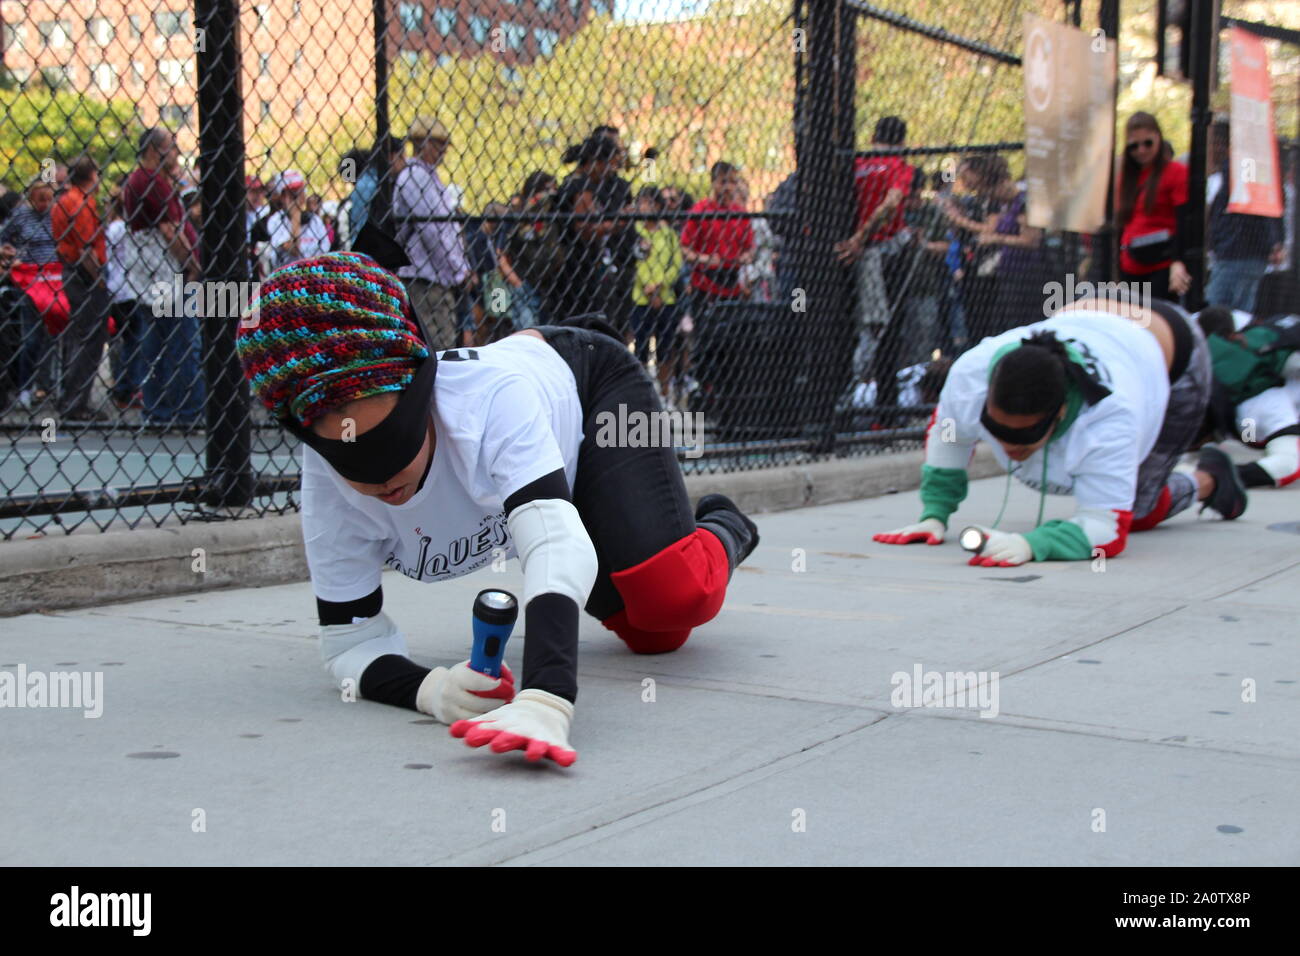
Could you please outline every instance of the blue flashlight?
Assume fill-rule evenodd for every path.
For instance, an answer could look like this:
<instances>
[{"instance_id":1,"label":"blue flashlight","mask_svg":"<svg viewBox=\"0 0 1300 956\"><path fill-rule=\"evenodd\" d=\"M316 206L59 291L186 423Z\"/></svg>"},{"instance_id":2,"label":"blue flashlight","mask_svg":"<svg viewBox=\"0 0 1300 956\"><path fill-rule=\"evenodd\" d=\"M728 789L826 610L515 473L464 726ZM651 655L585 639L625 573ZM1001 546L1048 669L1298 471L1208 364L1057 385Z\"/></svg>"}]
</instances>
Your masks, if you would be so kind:
<instances>
[{"instance_id":1,"label":"blue flashlight","mask_svg":"<svg viewBox=\"0 0 1300 956\"><path fill-rule=\"evenodd\" d=\"M474 670L496 678L500 676L506 645L518 616L518 606L516 598L508 592L496 589L485 589L477 595L473 609L473 643L469 666Z\"/></svg>"}]
</instances>

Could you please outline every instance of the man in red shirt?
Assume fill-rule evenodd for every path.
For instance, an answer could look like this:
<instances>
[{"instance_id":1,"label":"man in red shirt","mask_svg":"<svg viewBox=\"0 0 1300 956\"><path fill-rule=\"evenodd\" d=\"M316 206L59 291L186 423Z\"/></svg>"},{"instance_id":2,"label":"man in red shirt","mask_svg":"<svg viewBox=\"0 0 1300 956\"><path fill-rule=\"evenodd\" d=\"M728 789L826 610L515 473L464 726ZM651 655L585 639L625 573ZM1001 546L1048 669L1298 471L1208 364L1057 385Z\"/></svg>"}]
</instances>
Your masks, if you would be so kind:
<instances>
[{"instance_id":1,"label":"man in red shirt","mask_svg":"<svg viewBox=\"0 0 1300 956\"><path fill-rule=\"evenodd\" d=\"M739 275L740 267L753 260L754 236L750 220L741 218L689 219L681 234L684 259L692 266L690 285L695 300L702 303L743 298ZM730 163L719 161L711 169L712 195L696 203L691 209L691 213L744 212L744 207L739 201L740 182L739 171Z\"/></svg>"},{"instance_id":2,"label":"man in red shirt","mask_svg":"<svg viewBox=\"0 0 1300 956\"><path fill-rule=\"evenodd\" d=\"M854 373L859 382L875 377L879 396L886 397L894 393L898 349L895 343L902 331L891 322L892 309L887 282L899 260L898 253L903 249L904 199L910 192L914 171L901 155L858 157L854 165L854 186L857 203L856 227L852 235L834 246L840 263L857 265L859 340L854 359ZM877 121L872 143L873 151L903 146L906 134L906 123L897 116L886 116ZM878 405L893 403L878 400Z\"/></svg>"},{"instance_id":3,"label":"man in red shirt","mask_svg":"<svg viewBox=\"0 0 1300 956\"><path fill-rule=\"evenodd\" d=\"M684 260L691 265L690 292L686 305L688 318L696 327L696 340L692 348L693 355L682 354L682 360L693 364L698 381L686 373L683 382L688 393L697 388L708 394L727 373L717 368L717 360L728 351L722 342L727 324L715 322L712 305L745 301L747 297L741 287L740 267L753 261L755 241L752 226L748 218L726 218L688 219L680 238ZM741 197L741 181L738 169L730 163L719 161L711 169L712 195L694 204L690 213L745 212Z\"/></svg>"},{"instance_id":4,"label":"man in red shirt","mask_svg":"<svg viewBox=\"0 0 1300 956\"><path fill-rule=\"evenodd\" d=\"M94 195L99 181L99 170L94 158L82 155L69 166L69 186L57 199L51 211L51 229L62 265L62 281L69 305L69 323L62 335L65 358L61 409L64 418L70 420L103 421L110 417L103 408L90 408L91 392L105 346L109 300L103 268L106 262L105 238Z\"/></svg>"},{"instance_id":5,"label":"man in red shirt","mask_svg":"<svg viewBox=\"0 0 1300 956\"><path fill-rule=\"evenodd\" d=\"M139 166L129 175L123 190L123 207L128 229L125 240L125 282L137 300L136 321L141 335L138 346L147 370L143 384L145 426L155 429L187 428L199 425L203 409L204 385L201 358L201 331L199 318L181 302L172 302L174 284L198 278L193 244L184 227L184 215L177 186L179 175L179 157L173 135L163 127L146 130L139 140Z\"/></svg>"}]
</instances>

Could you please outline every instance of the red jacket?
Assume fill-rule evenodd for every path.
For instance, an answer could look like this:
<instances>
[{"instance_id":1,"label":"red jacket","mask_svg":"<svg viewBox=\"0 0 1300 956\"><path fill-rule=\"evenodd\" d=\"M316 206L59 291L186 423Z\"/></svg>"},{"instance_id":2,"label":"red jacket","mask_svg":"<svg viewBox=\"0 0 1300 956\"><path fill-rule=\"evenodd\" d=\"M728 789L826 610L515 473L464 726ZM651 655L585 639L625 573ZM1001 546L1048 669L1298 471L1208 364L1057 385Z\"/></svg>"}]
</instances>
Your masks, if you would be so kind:
<instances>
[{"instance_id":1,"label":"red jacket","mask_svg":"<svg viewBox=\"0 0 1300 956\"><path fill-rule=\"evenodd\" d=\"M1155 201L1151 213L1146 212L1146 188L1151 167L1145 169L1139 174L1136 205L1131 218L1124 228L1121 237L1121 246L1126 246L1135 238L1163 230L1174 233L1177 227L1175 209L1188 201L1188 169L1182 163L1172 160L1166 164L1156 189ZM1126 250L1121 250L1120 266L1123 271L1132 274L1145 274L1157 272L1169 266L1171 261L1149 265L1140 264L1131 258Z\"/></svg>"}]
</instances>

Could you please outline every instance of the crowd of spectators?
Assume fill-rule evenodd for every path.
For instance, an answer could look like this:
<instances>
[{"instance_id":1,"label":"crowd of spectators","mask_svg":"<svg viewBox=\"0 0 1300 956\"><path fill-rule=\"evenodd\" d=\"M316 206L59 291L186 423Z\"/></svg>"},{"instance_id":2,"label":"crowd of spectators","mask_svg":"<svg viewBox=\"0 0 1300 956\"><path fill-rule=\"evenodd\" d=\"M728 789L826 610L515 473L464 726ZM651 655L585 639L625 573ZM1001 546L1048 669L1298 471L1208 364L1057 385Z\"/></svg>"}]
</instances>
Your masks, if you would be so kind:
<instances>
[{"instance_id":1,"label":"crowd of spectators","mask_svg":"<svg viewBox=\"0 0 1300 956\"><path fill-rule=\"evenodd\" d=\"M534 170L513 193L467 215L460 187L447 180L442 161L456 145L446 124L420 116L399 136L345 154L338 170L350 193L342 202L324 202L295 168L245 181L248 272L254 280L291 261L338 249L362 250L402 278L427 338L435 348L485 344L519 329L598 312L648 367L668 404L687 407L702 388L708 337L737 317L773 315L791 304L800 284L790 247L797 230L797 172L758 207L742 169L724 160L712 164L709 194L697 200L671 184L648 184L633 194L627 150L616 127L598 126L563 157L569 172ZM66 421L109 421L138 407L144 428L201 428L204 406L202 315L181 306L170 290L201 277L203 212L198 180L182 169L173 134L156 127L141 134L135 169L101 191L99 167L89 155L50 165L20 193L0 195L0 332L6 352L2 399L6 409L52 407ZM908 161L906 122L889 115L875 123L871 147L853 162L854 226L820 268L851 270L858 336L847 393L880 409L908 404L922 375L987 336L1033 321L1044 313L1044 283L1069 272L1084 277L1092 251L1082 236L1072 258L1026 222L1026 190L1001 155L975 152L927 169ZM1189 176L1152 115L1130 116L1115 181L1120 278L1148 283L1152 295L1177 299L1191 283L1184 257ZM1207 196L1210 303L1250 312L1285 295L1270 279L1290 257L1294 170L1286 179L1287 212L1282 220L1229 212L1227 123L1213 124ZM107 357L107 402L97 401L96 380ZM724 347L744 352L746 337L732 334ZM797 322L786 322L784 335L798 337Z\"/></svg>"},{"instance_id":2,"label":"crowd of spectators","mask_svg":"<svg viewBox=\"0 0 1300 956\"><path fill-rule=\"evenodd\" d=\"M766 222L752 219L747 184L736 166L720 161L711 168L711 195L697 202L678 188L650 186L633 195L627 152L616 127L598 126L563 157L574 168L562 177L545 170L531 171L514 194L486 204L478 214L466 215L460 205L461 190L443 178L442 161L454 144L445 125L433 117L416 117L402 139L346 155L344 162L360 170L348 203L350 248L365 252L403 278L425 335L438 348L487 343L511 332L575 316L598 314L634 348L657 378L666 401L681 402L700 385L691 377L689 356L693 333L703 316L722 303L773 301L776 295L777 242Z\"/></svg>"},{"instance_id":3,"label":"crowd of spectators","mask_svg":"<svg viewBox=\"0 0 1300 956\"><path fill-rule=\"evenodd\" d=\"M1072 247L1027 224L1027 187L1013 178L1007 159L995 153L969 154L929 172L906 162L906 122L890 115L876 122L871 149L854 161L856 206L854 231L834 248L841 262L854 270L858 339L854 360L852 404L890 410L920 393L909 385L986 337L1043 319L1053 298L1048 283L1068 288L1067 275L1077 284L1091 278L1096 252L1085 235ZM1119 278L1149 296L1179 302L1192 283L1184 258L1188 228L1188 172L1149 113L1139 112L1129 117L1115 179L1115 221L1119 237ZM1285 210L1282 219L1228 211L1229 126L1220 119L1211 126L1207 198L1207 303L1250 312L1295 311L1295 277L1289 270L1295 197L1294 170L1287 166L1284 182ZM892 410L877 416L876 424L898 421Z\"/></svg>"}]
</instances>

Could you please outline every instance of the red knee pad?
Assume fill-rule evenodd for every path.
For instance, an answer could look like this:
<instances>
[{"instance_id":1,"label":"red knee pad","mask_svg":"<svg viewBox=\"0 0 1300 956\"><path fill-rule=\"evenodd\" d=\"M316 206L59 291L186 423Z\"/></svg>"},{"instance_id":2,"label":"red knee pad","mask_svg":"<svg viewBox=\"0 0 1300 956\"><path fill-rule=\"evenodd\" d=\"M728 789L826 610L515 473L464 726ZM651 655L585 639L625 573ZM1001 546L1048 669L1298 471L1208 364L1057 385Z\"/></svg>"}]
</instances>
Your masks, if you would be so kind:
<instances>
[{"instance_id":1,"label":"red knee pad","mask_svg":"<svg viewBox=\"0 0 1300 956\"><path fill-rule=\"evenodd\" d=\"M730 572L726 551L718 537L705 529L699 529L637 565L611 574L611 581L623 599L628 623L638 630L650 632L686 631L713 618L722 607Z\"/></svg>"},{"instance_id":2,"label":"red knee pad","mask_svg":"<svg viewBox=\"0 0 1300 956\"><path fill-rule=\"evenodd\" d=\"M632 652L640 654L656 654L674 651L685 643L691 632L689 628L680 630L652 632L641 630L628 623L626 609L602 621L603 626L615 632L627 645Z\"/></svg>"},{"instance_id":3,"label":"red knee pad","mask_svg":"<svg viewBox=\"0 0 1300 956\"><path fill-rule=\"evenodd\" d=\"M1152 529L1167 516L1171 505L1171 495L1167 484L1161 491L1160 495L1154 507L1147 515L1133 520L1129 528L1130 532L1139 532Z\"/></svg>"}]
</instances>

